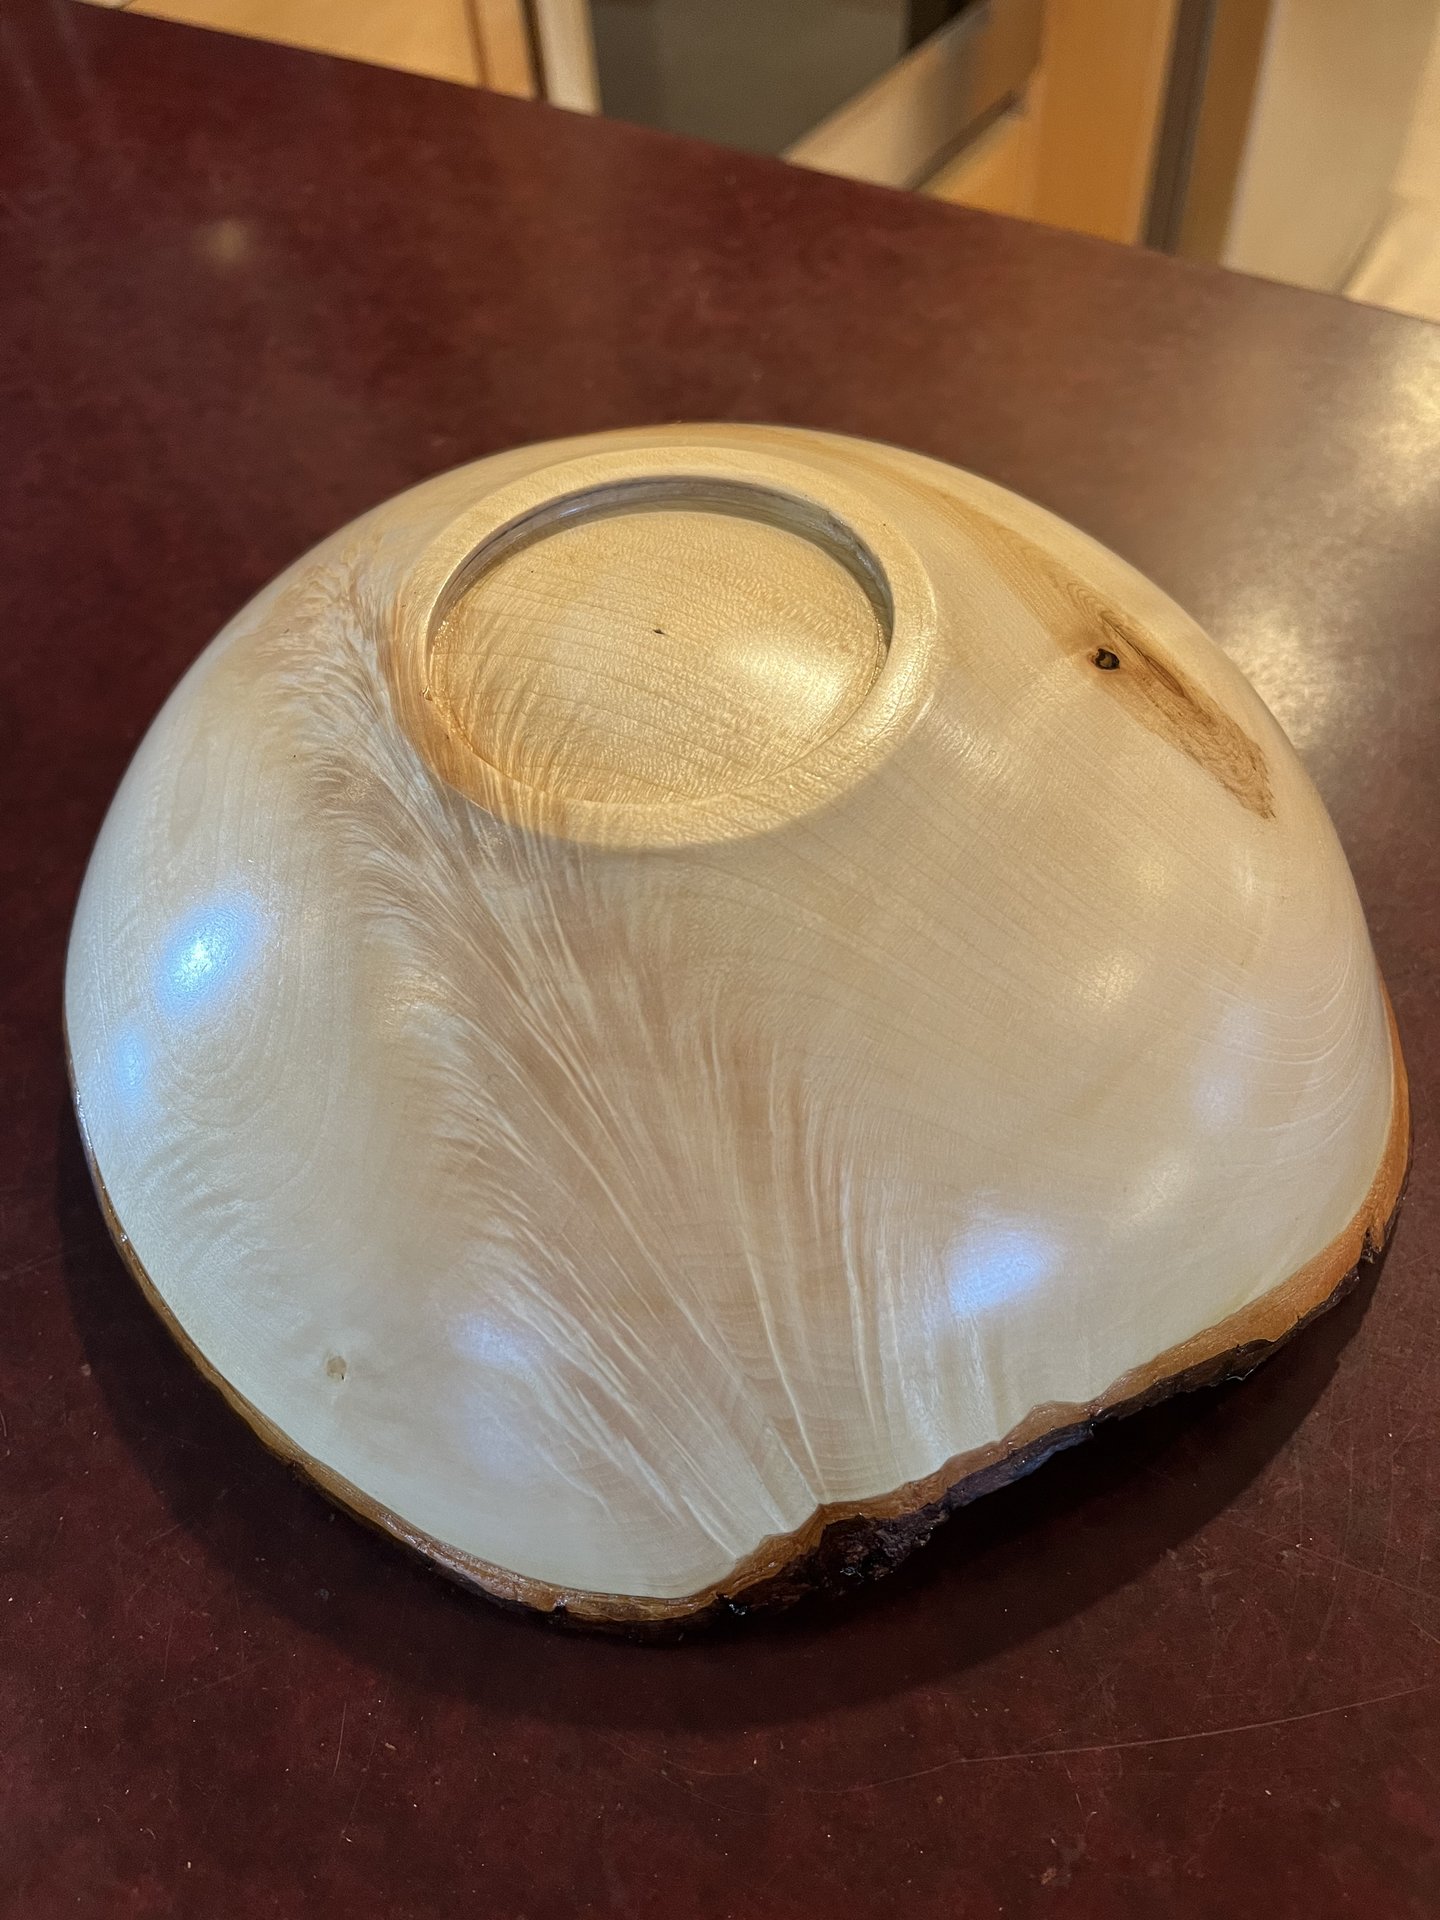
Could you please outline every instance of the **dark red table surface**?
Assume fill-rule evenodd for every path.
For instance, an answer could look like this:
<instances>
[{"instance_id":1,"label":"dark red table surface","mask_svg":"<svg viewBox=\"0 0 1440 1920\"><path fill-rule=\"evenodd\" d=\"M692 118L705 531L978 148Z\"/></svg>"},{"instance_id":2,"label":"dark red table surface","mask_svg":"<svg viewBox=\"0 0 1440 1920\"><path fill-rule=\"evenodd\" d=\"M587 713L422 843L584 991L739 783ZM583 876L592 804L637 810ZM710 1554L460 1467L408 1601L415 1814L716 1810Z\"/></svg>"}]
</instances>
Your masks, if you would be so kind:
<instances>
[{"instance_id":1,"label":"dark red table surface","mask_svg":"<svg viewBox=\"0 0 1440 1920\"><path fill-rule=\"evenodd\" d=\"M1425 1915L1440 1913L1440 1218L1433 1095L1440 1063L1440 333L1421 323L427 81L59 3L13 0L0 17L0 855L5 873L0 1184L0 1913L18 1916L674 1916ZM437 469L541 436L691 416L801 423L887 439L976 468L1077 521L1169 587L1250 670L1303 751L1348 847L1409 1052L1417 1114L1415 1174L1394 1249L1378 1276L1248 1383L1139 1416L962 1515L897 1577L854 1601L660 1651L555 1634L466 1597L329 1508L272 1460L175 1351L107 1243L67 1105L58 1017L66 926L90 846L126 760L179 672L229 614L297 552L358 511Z\"/></svg>"}]
</instances>

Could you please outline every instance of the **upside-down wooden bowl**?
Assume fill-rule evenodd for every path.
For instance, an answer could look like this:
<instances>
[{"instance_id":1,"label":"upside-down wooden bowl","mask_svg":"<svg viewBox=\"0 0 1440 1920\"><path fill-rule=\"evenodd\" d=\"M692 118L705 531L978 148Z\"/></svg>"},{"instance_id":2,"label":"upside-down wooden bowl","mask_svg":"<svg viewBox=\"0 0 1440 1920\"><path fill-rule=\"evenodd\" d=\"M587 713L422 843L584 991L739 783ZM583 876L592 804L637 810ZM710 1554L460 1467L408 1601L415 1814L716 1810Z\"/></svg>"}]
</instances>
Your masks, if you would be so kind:
<instances>
[{"instance_id":1,"label":"upside-down wooden bowl","mask_svg":"<svg viewBox=\"0 0 1440 1920\"><path fill-rule=\"evenodd\" d=\"M813 433L721 426L624 432L509 452L422 485L335 534L253 601L202 655L157 719L119 790L87 874L71 942L65 1004L79 1119L111 1225L154 1305L248 1420L335 1496L492 1595L596 1622L660 1621L791 1594L812 1579L889 1563L955 1503L1033 1464L1106 1412L1251 1363L1334 1297L1387 1231L1409 1150L1404 1070L1353 882L1324 808L1277 724L1240 674L1162 592L1073 528L983 480L895 449Z\"/></svg>"}]
</instances>

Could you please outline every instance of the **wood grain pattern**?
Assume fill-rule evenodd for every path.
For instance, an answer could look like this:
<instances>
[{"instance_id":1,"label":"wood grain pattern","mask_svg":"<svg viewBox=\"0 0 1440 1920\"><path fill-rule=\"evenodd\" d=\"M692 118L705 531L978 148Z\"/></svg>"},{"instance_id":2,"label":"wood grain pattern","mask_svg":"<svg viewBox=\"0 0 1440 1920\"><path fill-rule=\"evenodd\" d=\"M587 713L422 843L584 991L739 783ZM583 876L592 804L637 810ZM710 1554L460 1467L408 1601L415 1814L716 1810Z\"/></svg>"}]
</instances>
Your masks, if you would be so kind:
<instances>
[{"instance_id":1,"label":"wood grain pattern","mask_svg":"<svg viewBox=\"0 0 1440 1920\"><path fill-rule=\"evenodd\" d=\"M126 777L91 863L72 938L66 1005L81 1126L130 1256L190 1345L266 1431L342 1497L493 1591L614 1619L660 1617L782 1571L835 1515L895 1515L984 1464L1044 1454L1046 1433L1302 1320L1382 1236L1404 1177L1404 1078L1353 883L1323 807L1278 726L1238 672L1160 591L1070 527L986 482L909 454L818 434L714 427L658 429L523 449L427 483L334 536L241 613L176 690Z\"/></svg>"},{"instance_id":2,"label":"wood grain pattern","mask_svg":"<svg viewBox=\"0 0 1440 1920\"><path fill-rule=\"evenodd\" d=\"M966 515L966 529L982 545L997 572L1082 670L1095 666L1115 675L1106 688L1140 723L1151 728L1211 773L1243 804L1265 819L1273 813L1269 776L1261 747L1222 705L1193 685L1177 662L1139 624L1035 542L980 514Z\"/></svg>"},{"instance_id":3,"label":"wood grain pattern","mask_svg":"<svg viewBox=\"0 0 1440 1920\"><path fill-rule=\"evenodd\" d=\"M454 733L512 782L600 802L714 795L759 774L780 772L840 725L870 691L886 654L882 619L860 579L804 534L776 523L752 493L751 510L698 508L694 491L681 488L661 500L612 502L604 513L577 515L501 556L447 608L430 648L430 691Z\"/></svg>"}]
</instances>

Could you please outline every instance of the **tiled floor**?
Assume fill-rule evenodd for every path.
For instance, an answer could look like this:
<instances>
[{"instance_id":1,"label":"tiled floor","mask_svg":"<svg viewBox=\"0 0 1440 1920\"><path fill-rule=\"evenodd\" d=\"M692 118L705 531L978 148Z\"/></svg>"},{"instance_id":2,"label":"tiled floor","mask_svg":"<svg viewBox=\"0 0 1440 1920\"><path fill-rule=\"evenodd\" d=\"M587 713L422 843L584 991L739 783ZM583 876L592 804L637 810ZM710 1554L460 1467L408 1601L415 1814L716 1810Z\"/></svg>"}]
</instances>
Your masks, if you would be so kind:
<instances>
[{"instance_id":1,"label":"tiled floor","mask_svg":"<svg viewBox=\"0 0 1440 1920\"><path fill-rule=\"evenodd\" d=\"M1351 297L1440 321L1440 41L1437 37L1421 86L1407 147L1395 177L1389 211L1345 288Z\"/></svg>"}]
</instances>

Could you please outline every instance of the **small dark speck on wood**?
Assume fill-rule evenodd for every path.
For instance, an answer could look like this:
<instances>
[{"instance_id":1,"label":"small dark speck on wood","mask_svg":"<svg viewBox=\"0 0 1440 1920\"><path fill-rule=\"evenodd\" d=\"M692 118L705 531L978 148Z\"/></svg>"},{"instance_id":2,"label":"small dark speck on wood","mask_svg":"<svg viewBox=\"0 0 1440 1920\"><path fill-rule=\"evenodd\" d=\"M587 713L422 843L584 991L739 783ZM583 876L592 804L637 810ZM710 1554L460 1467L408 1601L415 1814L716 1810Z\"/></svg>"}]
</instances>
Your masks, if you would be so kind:
<instances>
[{"instance_id":1,"label":"small dark speck on wood","mask_svg":"<svg viewBox=\"0 0 1440 1920\"><path fill-rule=\"evenodd\" d=\"M1102 670L1108 671L1116 669L1120 664L1118 656L1110 649L1101 647L1091 657L1094 664Z\"/></svg>"}]
</instances>

